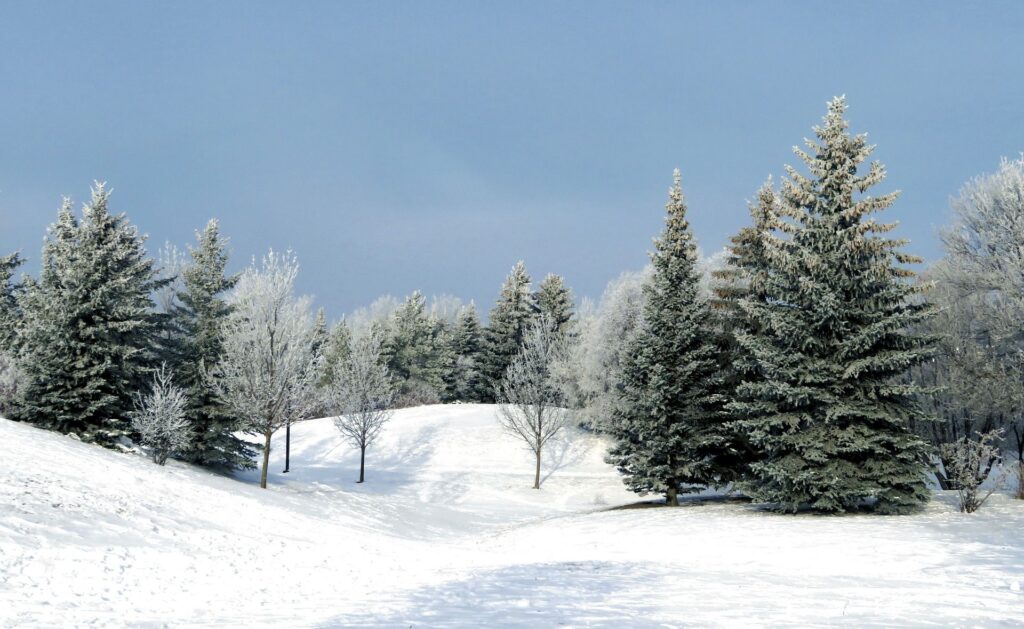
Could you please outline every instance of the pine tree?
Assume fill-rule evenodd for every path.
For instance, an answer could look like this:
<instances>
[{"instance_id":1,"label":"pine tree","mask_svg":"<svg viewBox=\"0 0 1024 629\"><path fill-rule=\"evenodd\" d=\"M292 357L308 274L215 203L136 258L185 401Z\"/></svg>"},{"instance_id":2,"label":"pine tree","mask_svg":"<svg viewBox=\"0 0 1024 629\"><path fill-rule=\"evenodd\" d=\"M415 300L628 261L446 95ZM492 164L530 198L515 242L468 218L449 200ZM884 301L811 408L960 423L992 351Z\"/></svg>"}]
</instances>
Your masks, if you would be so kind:
<instances>
[{"instance_id":1,"label":"pine tree","mask_svg":"<svg viewBox=\"0 0 1024 629\"><path fill-rule=\"evenodd\" d=\"M895 227L866 217L891 205L898 194L857 196L884 179L885 169L875 161L864 175L857 170L873 150L863 135L848 134L844 98L831 100L823 126L814 128L818 141L807 141L810 152L794 149L810 170L809 178L788 167L774 228L782 233L766 237L764 299L748 295L740 303L753 326L737 335L745 356L751 357L756 374L738 386L739 400L732 405L759 454L748 489L756 499L792 511L804 508L830 512L852 510L868 504L883 513L910 511L929 499L925 483L927 453L925 443L907 429L912 418L923 418L912 397L917 388L896 379L928 355L928 340L908 331L928 316L929 309L913 296L921 289L909 281L915 274L901 266L919 260L900 251L906 242L880 236Z\"/></svg>"},{"instance_id":2,"label":"pine tree","mask_svg":"<svg viewBox=\"0 0 1024 629\"><path fill-rule=\"evenodd\" d=\"M344 363L352 349L352 333L346 320L342 318L331 330L324 348L324 372L322 386L332 385L337 379L339 366Z\"/></svg>"},{"instance_id":3,"label":"pine tree","mask_svg":"<svg viewBox=\"0 0 1024 629\"><path fill-rule=\"evenodd\" d=\"M181 271L182 287L176 298L180 305L175 308L174 319L179 330L177 359L175 363L175 379L185 392L187 400L185 415L190 427L192 442L184 454L188 460L197 464L228 469L246 469L254 467L255 450L234 434L241 428L237 419L227 410L217 394L213 379L218 377L214 369L222 358L223 348L222 326L232 311L224 297L237 283L238 275L225 275L228 258L225 239L220 236L218 221L210 220L201 233L196 232L197 246L191 249L191 263Z\"/></svg>"},{"instance_id":4,"label":"pine tree","mask_svg":"<svg viewBox=\"0 0 1024 629\"><path fill-rule=\"evenodd\" d=\"M398 386L397 404L404 406L438 402L444 389L443 373L444 369L444 357L440 347L444 344L438 322L427 316L425 296L416 290L396 311L389 322L383 350L389 371Z\"/></svg>"},{"instance_id":5,"label":"pine tree","mask_svg":"<svg viewBox=\"0 0 1024 629\"><path fill-rule=\"evenodd\" d=\"M21 299L25 317L21 366L26 377L24 403L19 410L19 418L108 445L130 431L129 414L133 407L133 393L146 387L158 331L151 295L160 287L152 261L147 259L142 237L123 215L111 215L108 209L109 192L101 182L92 189L92 201L84 207L80 224L75 218L67 199L43 246L41 278L30 285Z\"/></svg>"},{"instance_id":6,"label":"pine tree","mask_svg":"<svg viewBox=\"0 0 1024 629\"><path fill-rule=\"evenodd\" d=\"M0 353L13 353L16 337L16 333L20 323L21 317L17 301L17 294L20 287L12 279L17 268L24 262L18 253L0 257Z\"/></svg>"},{"instance_id":7,"label":"pine tree","mask_svg":"<svg viewBox=\"0 0 1024 629\"><path fill-rule=\"evenodd\" d=\"M451 334L451 349L454 359L448 383L449 397L452 401L477 402L487 398L487 393L482 390L483 385L480 370L480 363L483 344L483 333L475 306L471 301L459 314Z\"/></svg>"},{"instance_id":8,"label":"pine tree","mask_svg":"<svg viewBox=\"0 0 1024 629\"><path fill-rule=\"evenodd\" d=\"M534 297L540 315L548 317L555 327L556 331L564 336L570 333L574 316L574 304L571 290L566 286L562 277L554 274L549 274L544 279Z\"/></svg>"},{"instance_id":9,"label":"pine tree","mask_svg":"<svg viewBox=\"0 0 1024 629\"><path fill-rule=\"evenodd\" d=\"M497 301L490 312L490 321L485 333L485 342L481 365L483 384L486 395L483 401L495 401L495 392L512 360L520 351L525 333L536 317L538 311L536 301L531 291L531 279L523 261L518 261L504 283Z\"/></svg>"},{"instance_id":10,"label":"pine tree","mask_svg":"<svg viewBox=\"0 0 1024 629\"><path fill-rule=\"evenodd\" d=\"M678 494L691 492L730 481L732 471L725 462L732 454L723 424L721 383L716 360L717 348L707 330L708 303L701 297L697 248L691 232L677 169L669 197L665 230L656 242L652 257L653 275L645 286L644 323L628 352L623 372L623 401L609 429L616 442L607 459L624 475L625 485L637 493L663 492L669 505L678 505Z\"/></svg>"}]
</instances>

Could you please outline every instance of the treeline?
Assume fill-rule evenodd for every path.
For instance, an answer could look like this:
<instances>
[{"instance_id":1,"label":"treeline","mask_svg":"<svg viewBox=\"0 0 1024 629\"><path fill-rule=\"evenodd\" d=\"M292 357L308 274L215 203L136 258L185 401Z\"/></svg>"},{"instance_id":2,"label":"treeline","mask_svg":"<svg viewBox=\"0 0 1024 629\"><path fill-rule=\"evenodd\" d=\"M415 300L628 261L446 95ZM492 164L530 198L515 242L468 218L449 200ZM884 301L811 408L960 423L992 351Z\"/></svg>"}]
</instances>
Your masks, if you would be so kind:
<instances>
[{"instance_id":1,"label":"treeline","mask_svg":"<svg viewBox=\"0 0 1024 629\"><path fill-rule=\"evenodd\" d=\"M669 192L666 222L647 268L612 281L598 303L577 302L561 277L549 274L536 286L522 261L514 265L484 323L472 302L413 294L401 301L385 298L332 324L293 290L299 266L293 254L272 252L237 275L227 274L227 243L212 220L185 254L170 246L155 261L146 256L143 238L124 216L108 211L109 192L99 183L78 217L66 200L44 241L39 278L14 279L21 256L0 258L0 413L108 446L140 438L158 454L225 469L251 467L259 448L237 436L243 432L263 436L263 485L272 433L314 416L336 416L340 432L365 454L392 407L455 402L500 403L502 424L535 452L539 488L542 445L568 421L609 435L615 443L608 456L632 491L664 495L670 505L687 493L728 486L782 510L907 512L927 501L932 472L944 488L959 490L966 511L985 500L979 486L1000 466L1024 456L1024 200L1024 159L1004 162L998 173L969 182L954 204L956 223L943 235L947 256L919 277L909 266L920 262L876 215L896 201L896 193L870 195L886 175L863 136L849 134L843 98L835 99L805 150L796 149L807 174L788 167L780 188L765 182L749 205L750 220L721 255L700 259L678 173Z\"/></svg>"}]
</instances>

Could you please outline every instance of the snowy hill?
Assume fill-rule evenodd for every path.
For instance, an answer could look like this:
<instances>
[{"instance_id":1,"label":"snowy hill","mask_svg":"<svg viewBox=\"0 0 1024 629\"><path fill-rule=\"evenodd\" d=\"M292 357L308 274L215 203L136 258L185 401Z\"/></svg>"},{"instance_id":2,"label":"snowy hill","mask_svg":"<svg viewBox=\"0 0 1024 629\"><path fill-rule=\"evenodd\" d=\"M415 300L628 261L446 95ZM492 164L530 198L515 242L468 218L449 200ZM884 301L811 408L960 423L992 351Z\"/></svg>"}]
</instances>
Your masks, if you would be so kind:
<instances>
[{"instance_id":1,"label":"snowy hill","mask_svg":"<svg viewBox=\"0 0 1024 629\"><path fill-rule=\"evenodd\" d=\"M0 419L0 625L143 624L385 626L649 626L747 624L819 625L1020 624L1024 615L1024 504L998 495L978 514L963 516L942 496L917 517L781 516L762 513L748 505L719 500L672 509L609 509L635 501L603 460L605 443L591 435L572 431L548 454L542 491L531 490L531 456L498 429L493 407L457 404L399 411L367 459L367 483L357 486L358 454L341 441L329 419L294 426L290 474L283 474L283 435L275 442L269 490L259 490L254 473L229 479L174 462L161 469L140 456L117 453Z\"/></svg>"}]
</instances>

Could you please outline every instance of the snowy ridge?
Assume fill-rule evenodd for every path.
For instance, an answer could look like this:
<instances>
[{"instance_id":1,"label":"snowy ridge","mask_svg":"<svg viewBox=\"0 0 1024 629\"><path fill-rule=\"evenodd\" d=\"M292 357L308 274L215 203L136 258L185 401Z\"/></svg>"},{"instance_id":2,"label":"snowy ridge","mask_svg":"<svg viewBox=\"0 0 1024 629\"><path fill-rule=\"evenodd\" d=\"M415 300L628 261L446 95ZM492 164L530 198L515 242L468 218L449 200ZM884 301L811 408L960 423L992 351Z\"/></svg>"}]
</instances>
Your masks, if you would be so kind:
<instances>
[{"instance_id":1,"label":"snowy ridge","mask_svg":"<svg viewBox=\"0 0 1024 629\"><path fill-rule=\"evenodd\" d=\"M594 436L572 430L548 455L543 490L531 490L532 463L518 442L500 433L492 406L455 405L400 410L367 459L367 483L357 486L358 455L341 442L329 418L294 426L290 474L283 474L283 433L275 443L270 490L259 490L253 473L229 479L172 461L164 469L139 456L120 454L1 419L0 423L0 625L137 624L388 626L636 626L754 624L812 625L1019 624L1024 606L1024 504L998 495L979 513L965 517L941 496L921 516L771 516L744 504L720 500L673 509L606 509L635 501L603 459L604 443Z\"/></svg>"}]
</instances>

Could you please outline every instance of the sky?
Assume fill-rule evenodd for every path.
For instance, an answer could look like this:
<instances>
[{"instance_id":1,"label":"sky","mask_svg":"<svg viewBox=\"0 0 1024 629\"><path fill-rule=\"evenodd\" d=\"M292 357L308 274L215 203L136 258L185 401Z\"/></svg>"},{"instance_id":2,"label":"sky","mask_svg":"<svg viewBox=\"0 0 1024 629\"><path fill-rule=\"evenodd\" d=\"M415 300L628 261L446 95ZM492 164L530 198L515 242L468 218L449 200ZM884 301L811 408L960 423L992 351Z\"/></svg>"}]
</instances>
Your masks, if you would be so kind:
<instances>
[{"instance_id":1,"label":"sky","mask_svg":"<svg viewBox=\"0 0 1024 629\"><path fill-rule=\"evenodd\" d=\"M942 255L938 230L950 220L949 200L967 180L1024 151L1024 3L1020 2L412 2L41 2L5 0L0 12L0 254L21 250L35 274L42 240L65 195L85 202L94 179L113 187L112 208L138 224L152 252L167 240L183 247L212 216L231 240L234 270L271 248L295 250L302 265L298 286L335 318L384 294L454 294L488 309L513 263L522 258L537 282L548 273L562 274L578 296L598 297L606 283L624 271L640 269L662 224L673 169L679 167L695 233L705 254L719 250L748 219L746 203L769 175L779 177L834 95L846 94L852 131L867 132L890 176L877 191L902 190L902 196L883 217L899 221L910 251L933 261Z\"/></svg>"}]
</instances>

